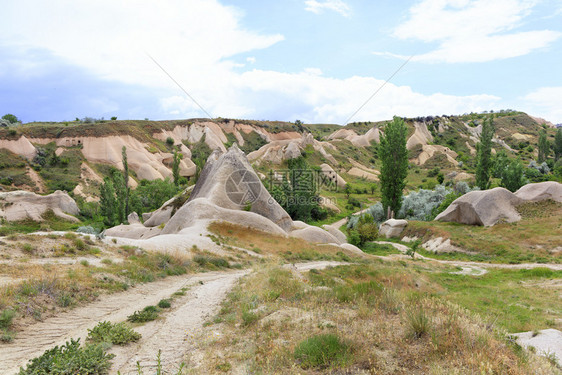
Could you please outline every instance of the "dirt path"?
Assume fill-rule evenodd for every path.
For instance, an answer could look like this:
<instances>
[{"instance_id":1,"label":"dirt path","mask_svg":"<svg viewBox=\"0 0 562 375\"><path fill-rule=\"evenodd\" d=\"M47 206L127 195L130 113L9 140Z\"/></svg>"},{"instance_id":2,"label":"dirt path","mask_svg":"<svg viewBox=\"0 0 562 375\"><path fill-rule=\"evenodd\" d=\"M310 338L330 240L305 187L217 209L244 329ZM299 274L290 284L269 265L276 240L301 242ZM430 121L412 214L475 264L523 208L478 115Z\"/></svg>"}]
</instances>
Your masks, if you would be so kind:
<instances>
[{"instance_id":1,"label":"dirt path","mask_svg":"<svg viewBox=\"0 0 562 375\"><path fill-rule=\"evenodd\" d=\"M328 224L338 229L343 225L347 223L348 219L347 217L344 218L339 220L331 224ZM358 215L363 213L368 209L364 209L364 210L359 211L352 214L353 215Z\"/></svg>"},{"instance_id":2,"label":"dirt path","mask_svg":"<svg viewBox=\"0 0 562 375\"><path fill-rule=\"evenodd\" d=\"M170 297L173 293L184 287L190 287L185 296L174 299L172 307L157 320L135 328L143 336L139 342L123 347L115 347L111 350L116 356L113 361L112 374L120 371L122 375L134 373L137 361L146 367L146 373L155 366L157 351L162 350L161 358L165 371L172 371L184 357L190 345L189 340L196 336L205 321L217 313L221 302L239 278L251 271L245 270L231 272L212 272L200 274L171 277L159 281L138 286L125 292L104 296L99 301L68 311L39 323L32 324L20 331L13 343L0 345L0 365L2 374L14 374L31 359L40 355L46 350L58 345L62 345L71 338L81 338L82 342L87 334L87 330L93 328L98 322L106 320L113 322L125 321L128 315L149 305L155 305L161 299ZM298 270L319 269L338 264L336 262L320 261L293 265Z\"/></svg>"}]
</instances>

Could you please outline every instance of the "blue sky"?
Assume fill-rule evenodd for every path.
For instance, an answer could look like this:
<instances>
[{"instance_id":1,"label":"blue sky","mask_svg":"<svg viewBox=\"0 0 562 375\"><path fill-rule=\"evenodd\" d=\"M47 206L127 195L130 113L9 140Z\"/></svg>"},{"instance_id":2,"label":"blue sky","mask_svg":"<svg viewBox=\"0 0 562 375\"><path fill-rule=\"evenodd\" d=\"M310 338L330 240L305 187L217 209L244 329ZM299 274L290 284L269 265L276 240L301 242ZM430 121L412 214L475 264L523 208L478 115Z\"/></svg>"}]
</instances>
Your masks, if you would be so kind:
<instances>
[{"instance_id":1,"label":"blue sky","mask_svg":"<svg viewBox=\"0 0 562 375\"><path fill-rule=\"evenodd\" d=\"M0 1L4 21L0 26L0 114L13 113L24 121L62 121L84 116L127 119L166 119L206 116L146 55L151 54L213 117L263 119L343 124L384 81L410 56L410 61L351 121L387 120L394 115L407 116L452 114L495 109L517 109L562 124L562 0L426 0L401 2L356 0L292 0L276 1L218 0L110 1L85 2L65 0L43 2L35 0Z\"/></svg>"}]
</instances>

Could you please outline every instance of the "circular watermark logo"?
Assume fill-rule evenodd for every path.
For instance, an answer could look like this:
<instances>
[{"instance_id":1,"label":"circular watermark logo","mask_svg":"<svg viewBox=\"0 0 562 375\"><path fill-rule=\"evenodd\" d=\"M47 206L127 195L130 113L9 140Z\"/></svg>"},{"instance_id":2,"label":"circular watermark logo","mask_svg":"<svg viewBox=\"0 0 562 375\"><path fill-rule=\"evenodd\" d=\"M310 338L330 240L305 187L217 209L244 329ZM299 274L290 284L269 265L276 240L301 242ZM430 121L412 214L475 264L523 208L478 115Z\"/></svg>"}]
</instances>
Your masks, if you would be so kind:
<instances>
[{"instance_id":1,"label":"circular watermark logo","mask_svg":"<svg viewBox=\"0 0 562 375\"><path fill-rule=\"evenodd\" d=\"M245 169L241 169L235 171L230 174L226 181L225 188L227 197L234 203L238 205L248 205L258 200L262 190L262 184L258 177L253 173Z\"/></svg>"}]
</instances>

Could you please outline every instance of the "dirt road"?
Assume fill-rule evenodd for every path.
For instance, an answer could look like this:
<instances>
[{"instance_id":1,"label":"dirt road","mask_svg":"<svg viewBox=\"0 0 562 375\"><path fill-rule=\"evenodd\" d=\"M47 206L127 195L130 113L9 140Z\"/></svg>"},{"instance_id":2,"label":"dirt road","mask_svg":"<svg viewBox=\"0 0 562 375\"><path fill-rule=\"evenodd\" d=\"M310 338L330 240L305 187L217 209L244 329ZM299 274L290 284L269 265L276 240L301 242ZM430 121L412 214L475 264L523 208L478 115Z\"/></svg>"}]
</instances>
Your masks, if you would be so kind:
<instances>
[{"instance_id":1,"label":"dirt road","mask_svg":"<svg viewBox=\"0 0 562 375\"><path fill-rule=\"evenodd\" d=\"M31 325L19 332L15 340L10 344L0 346L0 374L14 374L31 359L40 355L46 350L64 343L72 338L81 338L82 342L87 335L87 330L93 328L98 322L106 320L113 322L125 321L128 315L149 305L155 305L161 299L170 297L173 293L185 287L189 288L185 295L174 299L172 307L157 320L135 328L143 336L139 342L122 347L114 346L112 351L116 356L110 373L115 374L120 371L122 375L134 374L137 362L146 367L146 373L155 366L157 353L161 350L161 358L165 371L173 371L181 361L190 346L189 341L199 330L205 321L217 313L221 303L240 277L248 274L250 270L217 272L171 277L158 281L141 285L124 292L105 296L97 301ZM338 264L336 262L320 261L293 265L298 270L318 269Z\"/></svg>"}]
</instances>

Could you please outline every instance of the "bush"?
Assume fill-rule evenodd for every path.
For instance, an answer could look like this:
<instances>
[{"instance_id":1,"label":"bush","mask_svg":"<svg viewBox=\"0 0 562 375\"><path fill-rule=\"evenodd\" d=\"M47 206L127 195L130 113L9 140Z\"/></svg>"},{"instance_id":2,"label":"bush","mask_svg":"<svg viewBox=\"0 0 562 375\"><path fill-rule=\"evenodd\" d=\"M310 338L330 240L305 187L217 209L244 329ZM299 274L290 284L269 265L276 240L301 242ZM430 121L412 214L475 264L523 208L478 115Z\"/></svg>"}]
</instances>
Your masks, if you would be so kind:
<instances>
[{"instance_id":1,"label":"bush","mask_svg":"<svg viewBox=\"0 0 562 375\"><path fill-rule=\"evenodd\" d=\"M91 235L96 235L96 237L99 233L99 231L91 226L81 226L74 230L78 233L88 234Z\"/></svg>"},{"instance_id":2,"label":"bush","mask_svg":"<svg viewBox=\"0 0 562 375\"><path fill-rule=\"evenodd\" d=\"M355 227L359 235L360 240L360 244L362 245L367 242L375 239L378 235L378 228L372 216L367 214L368 215L362 215L359 220L358 225Z\"/></svg>"},{"instance_id":3,"label":"bush","mask_svg":"<svg viewBox=\"0 0 562 375\"><path fill-rule=\"evenodd\" d=\"M402 207L398 213L397 217L414 220L427 220L431 218L433 208L441 204L445 198L451 191L443 186L439 185L433 190L429 190L421 189L417 192L413 192L404 198Z\"/></svg>"},{"instance_id":4,"label":"bush","mask_svg":"<svg viewBox=\"0 0 562 375\"><path fill-rule=\"evenodd\" d=\"M133 314L128 316L127 320L134 323L141 323L155 320L158 316L158 314L160 310L155 306L146 306L143 310L139 311L135 311Z\"/></svg>"},{"instance_id":5,"label":"bush","mask_svg":"<svg viewBox=\"0 0 562 375\"><path fill-rule=\"evenodd\" d=\"M171 307L171 303L169 299L163 299L159 301L158 306L160 308L169 308Z\"/></svg>"},{"instance_id":6,"label":"bush","mask_svg":"<svg viewBox=\"0 0 562 375\"><path fill-rule=\"evenodd\" d=\"M294 351L294 356L303 368L324 368L334 366L342 366L351 360L352 346L334 334L321 334L309 338L299 343Z\"/></svg>"},{"instance_id":7,"label":"bush","mask_svg":"<svg viewBox=\"0 0 562 375\"><path fill-rule=\"evenodd\" d=\"M462 194L455 192L449 192L451 193L447 194L441 203L433 208L431 212L431 214L428 218L428 220L432 220L436 217L442 212L446 210L452 202L461 196Z\"/></svg>"},{"instance_id":8,"label":"bush","mask_svg":"<svg viewBox=\"0 0 562 375\"><path fill-rule=\"evenodd\" d=\"M12 321L15 315L15 311L8 309L4 309L0 315L0 329L7 329L11 327Z\"/></svg>"},{"instance_id":9,"label":"bush","mask_svg":"<svg viewBox=\"0 0 562 375\"><path fill-rule=\"evenodd\" d=\"M141 334L136 332L124 323L113 323L106 321L98 323L99 324L88 332L87 340L94 343L108 343L118 345L123 345L132 342L136 342L141 338Z\"/></svg>"},{"instance_id":10,"label":"bush","mask_svg":"<svg viewBox=\"0 0 562 375\"><path fill-rule=\"evenodd\" d=\"M168 146L172 146L174 145L174 141L172 137L167 137L166 142L166 144L170 145Z\"/></svg>"},{"instance_id":11,"label":"bush","mask_svg":"<svg viewBox=\"0 0 562 375\"><path fill-rule=\"evenodd\" d=\"M11 114L4 114L6 115L2 116L2 119L5 120L11 124L13 124L19 122L18 118L15 115Z\"/></svg>"},{"instance_id":12,"label":"bush","mask_svg":"<svg viewBox=\"0 0 562 375\"><path fill-rule=\"evenodd\" d=\"M40 374L63 375L71 374L90 375L102 375L107 374L111 365L110 361L115 355L106 353L102 346L92 344L80 347L79 340L72 340L61 347L57 346L47 351L39 357L32 359L25 369L20 369L19 375L36 375Z\"/></svg>"}]
</instances>

